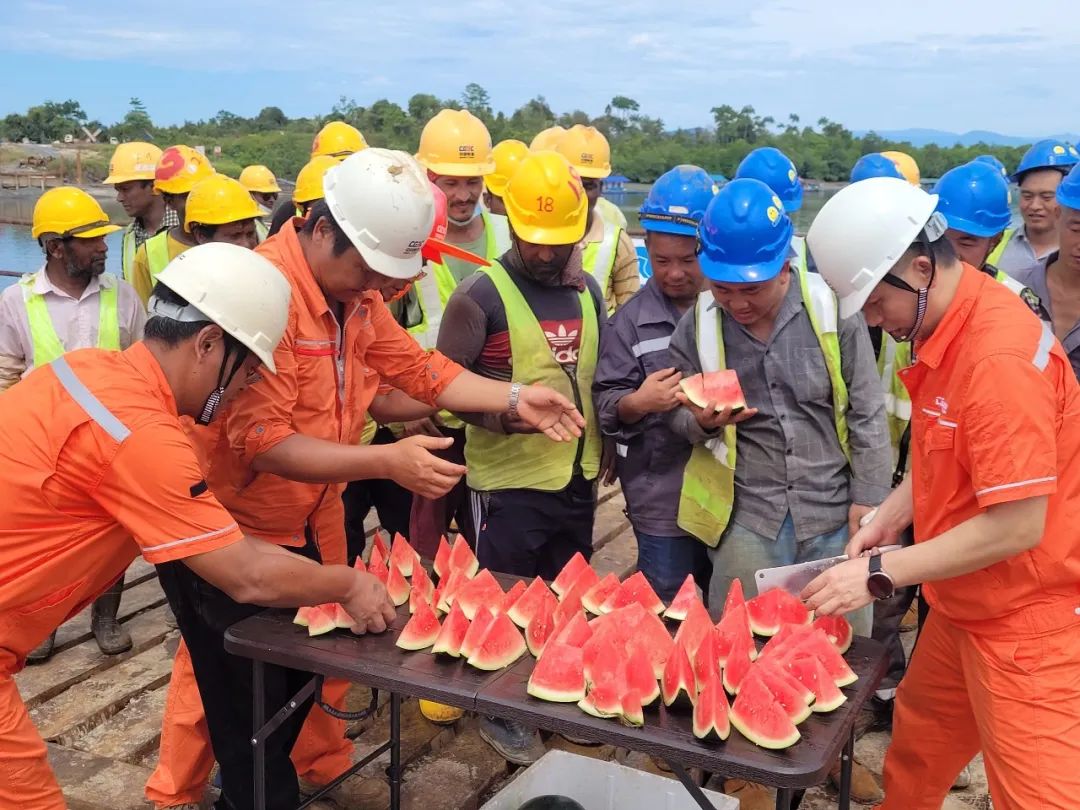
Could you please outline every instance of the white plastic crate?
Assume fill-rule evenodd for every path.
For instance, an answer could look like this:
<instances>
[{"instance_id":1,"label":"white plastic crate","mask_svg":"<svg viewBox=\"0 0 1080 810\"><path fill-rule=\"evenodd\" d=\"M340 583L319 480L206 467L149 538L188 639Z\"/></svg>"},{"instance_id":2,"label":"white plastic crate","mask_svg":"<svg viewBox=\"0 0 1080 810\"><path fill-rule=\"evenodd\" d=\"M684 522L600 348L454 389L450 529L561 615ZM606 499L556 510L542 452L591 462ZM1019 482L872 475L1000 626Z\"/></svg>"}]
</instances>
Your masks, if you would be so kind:
<instances>
[{"instance_id":1,"label":"white plastic crate","mask_svg":"<svg viewBox=\"0 0 1080 810\"><path fill-rule=\"evenodd\" d=\"M516 810L529 799L550 794L566 796L579 802L585 810L699 810L699 807L679 781L624 766L614 762L594 759L559 750L552 750L518 776L482 806L479 810ZM706 790L705 794L717 810L739 810L738 800L724 794Z\"/></svg>"}]
</instances>

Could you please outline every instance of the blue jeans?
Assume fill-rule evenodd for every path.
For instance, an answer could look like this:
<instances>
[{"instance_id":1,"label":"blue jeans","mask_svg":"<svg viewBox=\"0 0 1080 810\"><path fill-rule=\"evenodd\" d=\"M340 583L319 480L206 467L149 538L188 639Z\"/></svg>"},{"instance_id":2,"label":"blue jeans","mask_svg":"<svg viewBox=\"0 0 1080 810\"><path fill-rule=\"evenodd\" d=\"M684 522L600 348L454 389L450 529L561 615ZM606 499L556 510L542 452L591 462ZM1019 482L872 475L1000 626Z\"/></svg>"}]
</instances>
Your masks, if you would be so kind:
<instances>
[{"instance_id":1,"label":"blue jeans","mask_svg":"<svg viewBox=\"0 0 1080 810\"><path fill-rule=\"evenodd\" d=\"M712 568L708 555L708 548L695 538L687 535L667 537L646 534L635 529L638 549L638 569L643 573L658 596L666 603L670 603L688 574L692 574L707 601L709 593L709 582Z\"/></svg>"},{"instance_id":2,"label":"blue jeans","mask_svg":"<svg viewBox=\"0 0 1080 810\"><path fill-rule=\"evenodd\" d=\"M714 612L721 609L732 581L737 578L741 581L747 599L756 594L755 574L757 570L823 559L843 554L849 537L848 527L846 523L835 530L800 542L796 538L792 519L789 512L782 524L778 536L774 538L761 535L734 523L730 524L723 534L717 547L708 551L714 568L710 584L710 604L714 606ZM847 615L856 635L870 637L873 621L873 604Z\"/></svg>"}]
</instances>

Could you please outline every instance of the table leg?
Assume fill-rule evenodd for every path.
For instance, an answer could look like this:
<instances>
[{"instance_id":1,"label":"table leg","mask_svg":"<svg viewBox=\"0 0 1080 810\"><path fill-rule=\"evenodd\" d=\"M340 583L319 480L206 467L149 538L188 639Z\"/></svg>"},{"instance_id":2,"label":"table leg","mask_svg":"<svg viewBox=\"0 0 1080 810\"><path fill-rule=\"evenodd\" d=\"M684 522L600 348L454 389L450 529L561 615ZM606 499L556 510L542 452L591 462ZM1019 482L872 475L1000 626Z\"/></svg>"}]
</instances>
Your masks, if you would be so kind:
<instances>
[{"instance_id":1,"label":"table leg","mask_svg":"<svg viewBox=\"0 0 1080 810\"><path fill-rule=\"evenodd\" d=\"M266 739L260 733L265 723L265 704L264 665L261 661L253 660L253 731L252 744L254 748L254 804L255 810L265 810L266 804L265 787L265 753Z\"/></svg>"},{"instance_id":2,"label":"table leg","mask_svg":"<svg viewBox=\"0 0 1080 810\"><path fill-rule=\"evenodd\" d=\"M401 757L400 720L401 698L398 693L391 693L390 706L391 713L390 720L390 761L389 776L390 798L390 810L400 810L401 790Z\"/></svg>"},{"instance_id":3,"label":"table leg","mask_svg":"<svg viewBox=\"0 0 1080 810\"><path fill-rule=\"evenodd\" d=\"M852 777L854 740L854 728L847 739L841 755L841 767L838 806L838 810L849 810L850 806L851 781Z\"/></svg>"},{"instance_id":4,"label":"table leg","mask_svg":"<svg viewBox=\"0 0 1080 810\"><path fill-rule=\"evenodd\" d=\"M798 810L806 791L800 789L786 788L777 788L775 808L778 810Z\"/></svg>"},{"instance_id":5,"label":"table leg","mask_svg":"<svg viewBox=\"0 0 1080 810\"><path fill-rule=\"evenodd\" d=\"M702 790L691 778L682 764L673 761L665 758L665 760L672 771L677 777L694 800L702 810L715 810L714 806Z\"/></svg>"}]
</instances>

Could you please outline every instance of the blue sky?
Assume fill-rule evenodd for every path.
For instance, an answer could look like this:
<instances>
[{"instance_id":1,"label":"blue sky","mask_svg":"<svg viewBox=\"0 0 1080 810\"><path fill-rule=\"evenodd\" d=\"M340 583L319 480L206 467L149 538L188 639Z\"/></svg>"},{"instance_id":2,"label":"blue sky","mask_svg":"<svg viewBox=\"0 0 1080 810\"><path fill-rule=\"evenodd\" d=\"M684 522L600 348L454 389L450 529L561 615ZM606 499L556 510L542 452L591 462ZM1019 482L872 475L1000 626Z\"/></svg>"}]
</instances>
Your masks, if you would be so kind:
<instances>
[{"instance_id":1,"label":"blue sky","mask_svg":"<svg viewBox=\"0 0 1080 810\"><path fill-rule=\"evenodd\" d=\"M936 128L955 131L987 129L1018 136L1079 130L1080 6L1063 0L947 0L908 0L881 4L860 0L666 1L546 0L536 3L490 0L386 4L365 0L186 0L182 3L45 0L0 0L0 76L0 115L46 99L78 98L90 116L108 122L122 118L130 96L141 96L155 122L168 123L211 116L222 108L247 116L270 104L294 116L325 113L342 94L365 106L382 96L402 104L416 91L456 98L466 83L476 80L490 92L494 108L510 111L539 93L559 112L579 108L596 115L614 94L629 95L669 127L709 125L711 106L749 104L780 119L795 111L807 122L824 115L855 129Z\"/></svg>"}]
</instances>

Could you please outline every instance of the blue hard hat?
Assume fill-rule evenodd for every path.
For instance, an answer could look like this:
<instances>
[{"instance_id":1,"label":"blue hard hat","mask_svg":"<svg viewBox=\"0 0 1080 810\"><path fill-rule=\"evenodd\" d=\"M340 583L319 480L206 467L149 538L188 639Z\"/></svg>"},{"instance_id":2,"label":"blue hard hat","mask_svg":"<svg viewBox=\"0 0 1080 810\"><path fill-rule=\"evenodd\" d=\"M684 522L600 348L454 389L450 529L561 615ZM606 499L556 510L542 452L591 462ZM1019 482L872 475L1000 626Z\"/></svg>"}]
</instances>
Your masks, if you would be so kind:
<instances>
[{"instance_id":1,"label":"blue hard hat","mask_svg":"<svg viewBox=\"0 0 1080 810\"><path fill-rule=\"evenodd\" d=\"M665 173L655 181L639 211L641 226L646 231L689 236L694 236L707 206L718 191L718 187L709 174L702 168L687 164L677 166Z\"/></svg>"},{"instance_id":2,"label":"blue hard hat","mask_svg":"<svg viewBox=\"0 0 1080 810\"><path fill-rule=\"evenodd\" d=\"M1013 181L1020 182L1023 175L1032 170L1052 168L1060 170L1065 173L1074 165L1080 162L1080 152L1072 145L1065 141L1054 139L1045 139L1036 143L1025 153L1012 177Z\"/></svg>"},{"instance_id":3,"label":"blue hard hat","mask_svg":"<svg viewBox=\"0 0 1080 810\"><path fill-rule=\"evenodd\" d=\"M1080 164L1077 164L1062 181L1059 185L1056 192L1056 199L1059 205L1075 210L1080 211Z\"/></svg>"},{"instance_id":4,"label":"blue hard hat","mask_svg":"<svg viewBox=\"0 0 1080 810\"><path fill-rule=\"evenodd\" d=\"M859 158L851 170L850 179L852 183L876 177L888 177L906 179L897 166L891 159L880 153L870 153Z\"/></svg>"},{"instance_id":5,"label":"blue hard hat","mask_svg":"<svg viewBox=\"0 0 1080 810\"><path fill-rule=\"evenodd\" d=\"M1010 208L1008 183L996 168L988 162L973 161L962 166L951 169L939 179L932 193L938 195L937 211L945 217L948 227L977 237L991 237L1002 233L1008 226L1012 217Z\"/></svg>"},{"instance_id":6,"label":"blue hard hat","mask_svg":"<svg viewBox=\"0 0 1080 810\"><path fill-rule=\"evenodd\" d=\"M739 165L735 177L756 179L766 184L782 201L787 212L793 213L801 208L803 197L803 187L794 164L788 156L774 147L761 147L750 152Z\"/></svg>"},{"instance_id":7,"label":"blue hard hat","mask_svg":"<svg viewBox=\"0 0 1080 810\"><path fill-rule=\"evenodd\" d=\"M991 154L980 155L973 159L973 162L985 163L992 166L1000 172L1003 178L1009 181L1009 173L1004 163L995 156Z\"/></svg>"},{"instance_id":8,"label":"blue hard hat","mask_svg":"<svg viewBox=\"0 0 1080 810\"><path fill-rule=\"evenodd\" d=\"M788 258L794 227L779 198L765 183L749 178L739 178L726 184L708 206L699 229L701 248L699 263L705 276L714 281L725 283L754 283L766 281L778 275Z\"/></svg>"}]
</instances>

